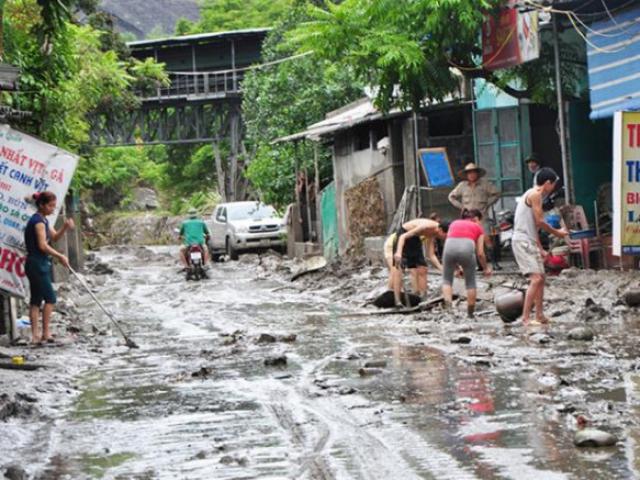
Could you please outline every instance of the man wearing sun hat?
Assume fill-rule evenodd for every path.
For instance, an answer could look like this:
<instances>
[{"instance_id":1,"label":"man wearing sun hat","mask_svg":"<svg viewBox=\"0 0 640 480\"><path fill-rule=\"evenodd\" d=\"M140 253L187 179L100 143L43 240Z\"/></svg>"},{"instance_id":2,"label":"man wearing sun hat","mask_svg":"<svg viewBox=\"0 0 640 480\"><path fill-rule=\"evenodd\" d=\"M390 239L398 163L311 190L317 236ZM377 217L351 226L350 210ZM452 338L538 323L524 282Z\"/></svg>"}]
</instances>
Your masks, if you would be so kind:
<instances>
[{"instance_id":1,"label":"man wearing sun hat","mask_svg":"<svg viewBox=\"0 0 640 480\"><path fill-rule=\"evenodd\" d=\"M486 234L487 244L493 246L492 259L494 269L500 269L498 263L500 256L500 246L492 232L491 226L489 222L489 210L492 205L497 202L500 197L500 193L492 183L482 178L487 171L473 163L469 163L459 172L459 176L464 178L450 193L448 197L451 204L462 212L463 210L476 209L480 210L483 216L483 227Z\"/></svg>"},{"instance_id":2,"label":"man wearing sun hat","mask_svg":"<svg viewBox=\"0 0 640 480\"><path fill-rule=\"evenodd\" d=\"M474 163L468 163L459 175L464 178L450 193L448 197L450 203L461 211L464 209L479 209L483 215L483 218L487 219L489 209L500 197L500 193L493 184L482 178L486 174L485 170Z\"/></svg>"}]
</instances>

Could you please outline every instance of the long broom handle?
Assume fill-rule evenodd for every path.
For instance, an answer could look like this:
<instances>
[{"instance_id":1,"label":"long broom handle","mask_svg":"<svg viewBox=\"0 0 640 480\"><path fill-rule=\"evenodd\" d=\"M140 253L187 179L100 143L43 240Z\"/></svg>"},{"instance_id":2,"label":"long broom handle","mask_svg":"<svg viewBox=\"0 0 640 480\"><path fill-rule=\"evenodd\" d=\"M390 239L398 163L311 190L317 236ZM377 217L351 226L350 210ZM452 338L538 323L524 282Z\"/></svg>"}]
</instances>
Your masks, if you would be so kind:
<instances>
[{"instance_id":1,"label":"long broom handle","mask_svg":"<svg viewBox=\"0 0 640 480\"><path fill-rule=\"evenodd\" d=\"M71 266L69 266L69 269L72 273L79 281L89 294L96 303L109 318L117 328L123 337L127 340L127 336L121 327L110 312L108 311L98 299L87 284Z\"/></svg>"}]
</instances>

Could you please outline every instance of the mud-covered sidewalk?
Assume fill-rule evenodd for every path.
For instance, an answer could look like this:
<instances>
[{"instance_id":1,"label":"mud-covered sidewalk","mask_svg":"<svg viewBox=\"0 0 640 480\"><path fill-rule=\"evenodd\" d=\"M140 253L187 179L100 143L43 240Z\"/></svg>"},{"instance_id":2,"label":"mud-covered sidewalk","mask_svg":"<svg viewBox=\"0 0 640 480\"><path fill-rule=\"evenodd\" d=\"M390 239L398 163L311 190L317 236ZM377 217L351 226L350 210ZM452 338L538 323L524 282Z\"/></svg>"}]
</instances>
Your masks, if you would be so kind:
<instances>
[{"instance_id":1,"label":"mud-covered sidewalk","mask_svg":"<svg viewBox=\"0 0 640 480\"><path fill-rule=\"evenodd\" d=\"M240 261L213 265L209 280L187 283L178 270L174 248L110 247L102 249L90 265L86 280L141 348L131 351L76 281L60 286L61 302L54 321L59 343L42 348L0 347L0 356L24 355L27 363L45 366L35 371L1 370L0 417L0 471L10 478L172 478L204 479L243 478L446 478L635 478L640 470L637 424L640 420L640 379L637 340L640 329L640 311L620 302L623 293L639 284L633 273L568 270L547 282L547 310L553 321L549 329L524 329L520 323L505 325L493 311L492 295L516 280L503 274L484 282L477 318L468 321L463 304L451 315L438 309L410 315L380 315L365 303L386 284L386 270L364 265L334 265L291 282L290 277L301 265L273 255L241 257ZM619 440L613 447L579 448L574 445L575 433L586 424L612 434ZM430 276L431 296L438 296L439 276Z\"/></svg>"}]
</instances>

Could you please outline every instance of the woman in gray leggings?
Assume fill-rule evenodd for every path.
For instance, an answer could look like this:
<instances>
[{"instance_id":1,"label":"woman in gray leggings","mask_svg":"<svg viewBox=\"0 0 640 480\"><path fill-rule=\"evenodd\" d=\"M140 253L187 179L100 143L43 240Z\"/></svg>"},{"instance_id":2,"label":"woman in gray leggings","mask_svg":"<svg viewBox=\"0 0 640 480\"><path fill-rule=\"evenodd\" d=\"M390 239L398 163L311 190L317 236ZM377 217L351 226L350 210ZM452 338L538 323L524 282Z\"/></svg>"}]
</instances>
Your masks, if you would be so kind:
<instances>
[{"instance_id":1,"label":"woman in gray leggings","mask_svg":"<svg viewBox=\"0 0 640 480\"><path fill-rule=\"evenodd\" d=\"M485 235L482 225L482 213L477 209L464 209L461 218L451 223L448 231L443 253L443 295L446 309L451 307L453 293L452 286L455 271L457 267L461 267L464 273L465 285L467 292L467 313L470 318L474 317L476 298L476 255L486 276L491 275L491 270L487 264L484 247Z\"/></svg>"}]
</instances>

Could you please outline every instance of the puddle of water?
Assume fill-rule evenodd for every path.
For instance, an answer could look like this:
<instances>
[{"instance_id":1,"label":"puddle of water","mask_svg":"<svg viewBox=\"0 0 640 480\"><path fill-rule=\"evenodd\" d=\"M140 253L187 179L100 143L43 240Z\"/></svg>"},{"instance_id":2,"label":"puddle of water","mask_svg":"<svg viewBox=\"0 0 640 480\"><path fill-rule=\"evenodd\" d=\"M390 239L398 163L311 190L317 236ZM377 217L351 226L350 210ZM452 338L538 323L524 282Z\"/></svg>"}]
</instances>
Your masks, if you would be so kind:
<instances>
[{"instance_id":1,"label":"puddle of water","mask_svg":"<svg viewBox=\"0 0 640 480\"><path fill-rule=\"evenodd\" d=\"M136 456L134 453L128 452L122 452L109 455L96 455L86 454L77 460L81 467L82 472L92 478L101 479L109 472L109 470L119 466Z\"/></svg>"}]
</instances>

